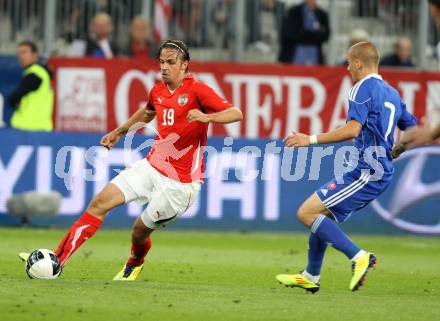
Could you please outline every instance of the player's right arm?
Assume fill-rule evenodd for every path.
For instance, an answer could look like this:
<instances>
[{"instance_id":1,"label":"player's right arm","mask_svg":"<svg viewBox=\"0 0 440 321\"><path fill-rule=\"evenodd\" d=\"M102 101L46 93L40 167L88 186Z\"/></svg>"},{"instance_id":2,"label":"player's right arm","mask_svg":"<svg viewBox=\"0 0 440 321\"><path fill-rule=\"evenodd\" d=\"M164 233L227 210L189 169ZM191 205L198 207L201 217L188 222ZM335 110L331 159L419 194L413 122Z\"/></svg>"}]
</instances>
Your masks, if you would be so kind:
<instances>
[{"instance_id":1,"label":"player's right arm","mask_svg":"<svg viewBox=\"0 0 440 321\"><path fill-rule=\"evenodd\" d=\"M323 144L327 144L340 142L352 139L357 137L362 129L362 125L355 119L350 119L345 125L338 128L334 130L329 132L316 135L316 143ZM312 144L311 136L301 133L293 132L287 136L284 141L286 147L306 147Z\"/></svg>"},{"instance_id":2,"label":"player's right arm","mask_svg":"<svg viewBox=\"0 0 440 321\"><path fill-rule=\"evenodd\" d=\"M326 133L316 134L311 136L300 133L293 132L285 138L284 142L286 147L305 147L311 144L327 144L340 142L356 138L360 133L363 127L366 123L369 111L370 110L371 98L368 87L364 84L359 84L359 87L355 90L350 91L349 100L349 106L346 124L336 129Z\"/></svg>"},{"instance_id":3,"label":"player's right arm","mask_svg":"<svg viewBox=\"0 0 440 321\"><path fill-rule=\"evenodd\" d=\"M131 130L135 130L140 127L134 126L139 123L148 123L154 119L156 112L151 110L144 107L141 107L123 124L114 130L102 137L101 142L100 140L101 145L109 149L113 147L113 146L117 144L121 137Z\"/></svg>"},{"instance_id":4,"label":"player's right arm","mask_svg":"<svg viewBox=\"0 0 440 321\"><path fill-rule=\"evenodd\" d=\"M153 104L154 100L153 94L155 86L149 91L148 101L146 105L139 108L126 122L103 137L100 142L102 146L106 147L108 149L112 148L113 146L117 144L121 137L131 130L135 130L139 129L139 126L135 126L136 124L143 123L148 123L153 120L156 115L155 108Z\"/></svg>"}]
</instances>

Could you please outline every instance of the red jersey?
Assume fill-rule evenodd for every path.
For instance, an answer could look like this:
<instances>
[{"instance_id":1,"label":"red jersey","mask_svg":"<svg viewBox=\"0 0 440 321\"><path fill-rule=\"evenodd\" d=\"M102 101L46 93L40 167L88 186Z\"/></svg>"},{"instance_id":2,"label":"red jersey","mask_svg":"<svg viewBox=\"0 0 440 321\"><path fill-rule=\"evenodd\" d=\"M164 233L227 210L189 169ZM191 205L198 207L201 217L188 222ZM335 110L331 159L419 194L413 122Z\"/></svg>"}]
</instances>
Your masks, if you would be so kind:
<instances>
[{"instance_id":1,"label":"red jersey","mask_svg":"<svg viewBox=\"0 0 440 321\"><path fill-rule=\"evenodd\" d=\"M190 109L198 109L205 113L213 113L222 111L233 106L232 104L219 95L211 88L205 84L195 79L193 75L189 74L184 79L181 85L172 92L164 82L160 81L151 89L146 109L156 112L157 124L157 134L151 150L147 157L150 164L163 175L183 183L189 183L203 180L204 163L203 150L206 144L208 124L195 121L190 123L187 119L187 115Z\"/></svg>"}]
</instances>

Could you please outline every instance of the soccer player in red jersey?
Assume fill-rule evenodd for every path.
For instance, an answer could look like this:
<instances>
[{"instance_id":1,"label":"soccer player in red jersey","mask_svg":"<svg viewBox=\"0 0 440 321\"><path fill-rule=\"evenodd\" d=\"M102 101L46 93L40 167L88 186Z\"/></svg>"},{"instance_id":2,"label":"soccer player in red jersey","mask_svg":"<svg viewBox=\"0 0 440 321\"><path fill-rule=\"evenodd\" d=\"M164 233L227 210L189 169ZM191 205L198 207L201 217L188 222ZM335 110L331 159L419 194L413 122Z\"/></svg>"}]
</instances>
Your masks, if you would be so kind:
<instances>
[{"instance_id":1,"label":"soccer player in red jersey","mask_svg":"<svg viewBox=\"0 0 440 321\"><path fill-rule=\"evenodd\" d=\"M150 90L147 106L138 110L123 125L104 136L100 143L109 149L116 145L122 136L139 122L147 123L157 116L157 136L150 152L145 159L136 162L122 171L94 197L83 214L72 226L59 245L55 253L59 258L61 265L64 266L73 253L89 238L93 236L111 209L135 200L147 201L148 205L135 222L132 229L131 255L121 271L115 276L114 280L134 280L142 269L145 257L151 246L151 234L155 229L168 223L186 211L193 203L201 187L204 166L203 151L207 138L207 130L209 122L225 124L240 121L243 117L241 111L215 92L212 88L201 82L187 71L190 58L188 48L184 42L177 40L168 40L163 42L158 51L158 58L162 80Z\"/></svg>"}]
</instances>

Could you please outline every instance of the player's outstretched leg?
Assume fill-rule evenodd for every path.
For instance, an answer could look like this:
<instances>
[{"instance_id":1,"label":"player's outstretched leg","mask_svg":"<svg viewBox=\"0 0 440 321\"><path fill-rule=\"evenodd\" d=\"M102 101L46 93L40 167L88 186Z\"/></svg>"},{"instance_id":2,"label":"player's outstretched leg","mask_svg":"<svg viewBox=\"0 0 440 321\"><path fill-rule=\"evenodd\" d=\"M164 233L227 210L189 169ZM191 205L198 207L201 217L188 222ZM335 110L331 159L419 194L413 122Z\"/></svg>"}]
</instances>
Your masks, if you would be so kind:
<instances>
[{"instance_id":1,"label":"player's outstretched leg","mask_svg":"<svg viewBox=\"0 0 440 321\"><path fill-rule=\"evenodd\" d=\"M344 253L353 263L353 275L349 287L353 291L357 290L363 283L370 268L374 267L376 260L374 254L363 251L351 240L347 236L340 228L336 222L328 216L331 216L330 212L324 206L316 193L314 193L302 204L297 214L300 221L306 226L310 228L312 234L315 234L321 241L332 245L336 249Z\"/></svg>"},{"instance_id":2,"label":"player's outstretched leg","mask_svg":"<svg viewBox=\"0 0 440 321\"><path fill-rule=\"evenodd\" d=\"M151 233L154 231L145 226L141 218L142 217L138 217L133 226L132 231L132 236L131 255L121 270L114 278L113 280L118 281L134 281L138 276L141 271L142 271L145 257L149 251L152 245L151 238Z\"/></svg>"},{"instance_id":3,"label":"player's outstretched leg","mask_svg":"<svg viewBox=\"0 0 440 321\"><path fill-rule=\"evenodd\" d=\"M58 256L61 266L63 267L72 254L89 238L91 238L100 227L102 223L102 219L95 216L91 214L86 210L82 215L71 227L67 233L59 244L57 250L53 252Z\"/></svg>"},{"instance_id":4,"label":"player's outstretched leg","mask_svg":"<svg viewBox=\"0 0 440 321\"><path fill-rule=\"evenodd\" d=\"M366 275L371 267L374 267L376 260L374 254L368 253L361 249L351 240L347 236L340 228L336 222L322 214L319 214L313 222L311 226L311 231L317 235L321 239L328 243L332 244L334 248L342 252L352 261L353 273L349 288L353 291L357 290L363 283Z\"/></svg>"},{"instance_id":5,"label":"player's outstretched leg","mask_svg":"<svg viewBox=\"0 0 440 321\"><path fill-rule=\"evenodd\" d=\"M289 274L281 274L276 276L276 279L281 283L287 286L293 287L297 287L302 288L309 292L315 293L319 290L320 286L319 282L320 276L320 272L323 260L324 255L327 247L327 243L322 241L315 234L311 233L309 238L308 259L308 264L306 269L299 274L287 275Z\"/></svg>"},{"instance_id":6,"label":"player's outstretched leg","mask_svg":"<svg viewBox=\"0 0 440 321\"><path fill-rule=\"evenodd\" d=\"M91 238L100 227L108 211L124 203L124 196L120 190L113 184L109 183L100 193L93 198L87 209L83 214L71 227L60 243L55 253L59 258L61 265L64 266L73 253L88 239Z\"/></svg>"}]
</instances>

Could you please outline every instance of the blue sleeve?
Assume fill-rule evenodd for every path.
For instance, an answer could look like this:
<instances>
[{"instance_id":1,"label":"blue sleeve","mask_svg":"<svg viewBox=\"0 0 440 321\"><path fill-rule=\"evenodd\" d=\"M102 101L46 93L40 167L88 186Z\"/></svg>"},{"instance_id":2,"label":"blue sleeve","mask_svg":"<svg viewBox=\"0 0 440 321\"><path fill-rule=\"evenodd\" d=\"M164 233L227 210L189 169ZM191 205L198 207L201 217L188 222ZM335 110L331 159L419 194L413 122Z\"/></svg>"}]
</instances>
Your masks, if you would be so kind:
<instances>
[{"instance_id":1,"label":"blue sleeve","mask_svg":"<svg viewBox=\"0 0 440 321\"><path fill-rule=\"evenodd\" d=\"M407 109L405 103L401 102L401 106L402 112L401 116L398 121L397 124L398 128L401 130L405 130L410 127L416 126L417 124L417 118L407 111Z\"/></svg>"},{"instance_id":2,"label":"blue sleeve","mask_svg":"<svg viewBox=\"0 0 440 321\"><path fill-rule=\"evenodd\" d=\"M350 91L349 98L349 106L348 110L347 121L354 120L358 121L362 126L366 123L368 116L370 110L371 98L369 87L369 82L367 79L366 81L362 81L354 85Z\"/></svg>"},{"instance_id":3,"label":"blue sleeve","mask_svg":"<svg viewBox=\"0 0 440 321\"><path fill-rule=\"evenodd\" d=\"M366 123L368 115L369 110L368 103L370 100L364 103L360 103L350 100L349 101L349 106L347 118L347 121L351 120L355 120L359 122L362 126Z\"/></svg>"}]
</instances>

